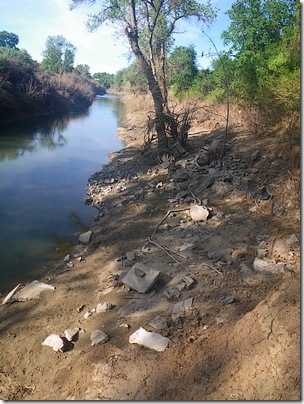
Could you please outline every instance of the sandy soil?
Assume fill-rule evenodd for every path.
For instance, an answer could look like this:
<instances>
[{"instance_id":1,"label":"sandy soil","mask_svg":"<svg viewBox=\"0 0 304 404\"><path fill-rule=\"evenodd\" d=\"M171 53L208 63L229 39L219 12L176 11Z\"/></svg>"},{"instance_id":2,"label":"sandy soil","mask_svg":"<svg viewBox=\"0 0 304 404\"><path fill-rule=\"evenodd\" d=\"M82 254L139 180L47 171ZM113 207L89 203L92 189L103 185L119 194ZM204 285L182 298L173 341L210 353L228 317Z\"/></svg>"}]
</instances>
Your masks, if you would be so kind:
<instances>
[{"instance_id":1,"label":"sandy soil","mask_svg":"<svg viewBox=\"0 0 304 404\"><path fill-rule=\"evenodd\" d=\"M245 119L239 111L233 114L222 171L218 169L224 123L217 115L200 111L193 122L189 138L190 151L170 168L158 164L153 148L143 155L140 150L143 140L143 115L127 113L127 128L118 132L126 143L126 148L111 155L111 160L102 172L94 174L88 193L98 210L99 216L88 245L79 244L72 250L69 262L59 261L42 280L54 286L56 290L43 292L39 299L0 305L0 398L4 400L300 400L300 245L300 215L299 210L300 162L298 146L289 151L286 139L267 134L256 136L243 125ZM161 272L159 278L147 293L142 294L125 286L120 279L137 261ZM168 348L161 353L129 342L129 336L140 327L156 332L171 339ZM67 344L65 352L56 352L41 343L53 332L62 336L67 328L78 329L76 340ZM205 146L216 138L220 144L211 154L211 165L204 167L197 166L196 161ZM190 205L203 203L208 207L209 215L207 222L194 222L190 216ZM254 182L260 188L264 185L273 196L268 200L255 199L248 191L248 182ZM90 334L98 329L107 333L109 341L91 347ZM275 271L253 269L257 256L271 260ZM172 315L174 304L193 297L192 307L176 315ZM83 315L105 301L115 306L104 313L93 312L87 319ZM185 284L185 275L195 281L187 288ZM156 326L154 320L159 317L163 320ZM175 295L168 299L174 289Z\"/></svg>"}]
</instances>

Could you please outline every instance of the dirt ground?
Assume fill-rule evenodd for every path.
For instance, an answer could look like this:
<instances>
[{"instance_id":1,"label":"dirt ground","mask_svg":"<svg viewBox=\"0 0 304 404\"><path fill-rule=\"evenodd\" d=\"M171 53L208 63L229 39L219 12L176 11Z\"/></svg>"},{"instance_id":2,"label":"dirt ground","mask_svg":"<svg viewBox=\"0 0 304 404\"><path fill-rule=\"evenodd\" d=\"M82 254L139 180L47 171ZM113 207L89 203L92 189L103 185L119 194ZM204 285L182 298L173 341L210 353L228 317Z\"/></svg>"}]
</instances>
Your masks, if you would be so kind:
<instances>
[{"instance_id":1,"label":"dirt ground","mask_svg":"<svg viewBox=\"0 0 304 404\"><path fill-rule=\"evenodd\" d=\"M140 148L143 142L143 115L127 113L126 128L119 131L126 144L126 148L111 155L111 159L102 172L91 175L88 197L99 215L88 245L79 244L71 251L69 261L64 262L62 257L41 281L55 286L55 290L43 291L39 299L0 305L0 399L8 400L300 400L300 149L296 145L289 151L287 139L267 133L256 135L245 126L246 118L241 111L232 111L230 129L221 171L219 165L225 123L216 110L209 107L211 112L199 109L190 132L188 152L174 164L158 164L153 148L142 155ZM159 272L159 278L147 293L142 294L125 286L121 279L137 261ZM129 342L129 336L141 327L170 338L168 349L160 352ZM57 352L41 344L47 336L54 333L64 337L64 330L71 328L79 330L75 340L67 344L64 352ZM207 206L209 215L205 222L193 221L189 209L194 204ZM264 201L248 192L248 183L255 183L259 191L264 185L272 196ZM102 330L110 337L106 343L91 346L90 336L93 330ZM210 165L202 166L196 163L210 144L216 145L211 153ZM193 297L190 309L173 314L174 304ZM102 313L93 312L96 304L110 302L114 308ZM256 267L257 259L268 263L266 267ZM85 319L84 314L89 311L91 315Z\"/></svg>"}]
</instances>

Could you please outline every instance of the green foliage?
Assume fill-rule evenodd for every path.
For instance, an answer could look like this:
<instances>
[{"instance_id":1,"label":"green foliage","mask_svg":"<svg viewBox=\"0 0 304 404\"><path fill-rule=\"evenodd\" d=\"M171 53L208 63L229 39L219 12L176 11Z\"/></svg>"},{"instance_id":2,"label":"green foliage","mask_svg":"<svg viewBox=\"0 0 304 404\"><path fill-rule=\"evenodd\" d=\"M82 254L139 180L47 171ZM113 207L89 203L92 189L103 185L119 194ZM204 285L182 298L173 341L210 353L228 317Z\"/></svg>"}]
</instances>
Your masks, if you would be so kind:
<instances>
[{"instance_id":1,"label":"green foliage","mask_svg":"<svg viewBox=\"0 0 304 404\"><path fill-rule=\"evenodd\" d=\"M99 73L95 73L93 76L94 79L98 80L99 84L107 89L113 86L115 78L115 75L104 72L97 72Z\"/></svg>"},{"instance_id":2,"label":"green foliage","mask_svg":"<svg viewBox=\"0 0 304 404\"><path fill-rule=\"evenodd\" d=\"M197 75L198 71L196 64L196 58L197 56L193 45L187 47L181 46L175 48L168 59L168 79L169 85L173 86L175 95L188 91Z\"/></svg>"},{"instance_id":3,"label":"green foliage","mask_svg":"<svg viewBox=\"0 0 304 404\"><path fill-rule=\"evenodd\" d=\"M65 72L66 73L73 71L73 66L75 57L76 49L73 45L66 40L63 36L59 35L60 36L48 36L46 43L46 48L42 54L44 58L41 64L41 68L44 70L52 71L52 72L61 74Z\"/></svg>"},{"instance_id":4,"label":"green foliage","mask_svg":"<svg viewBox=\"0 0 304 404\"><path fill-rule=\"evenodd\" d=\"M79 75L86 78L91 78L90 69L90 67L86 64L80 64L75 67L74 72Z\"/></svg>"},{"instance_id":5,"label":"green foliage","mask_svg":"<svg viewBox=\"0 0 304 404\"><path fill-rule=\"evenodd\" d=\"M0 47L16 48L16 47L19 42L19 38L16 34L7 32L8 31L0 31Z\"/></svg>"},{"instance_id":6,"label":"green foliage","mask_svg":"<svg viewBox=\"0 0 304 404\"><path fill-rule=\"evenodd\" d=\"M19 50L19 49L7 47L0 47L0 60L4 60L13 59L27 65L32 65L35 63L29 53L24 49Z\"/></svg>"}]
</instances>

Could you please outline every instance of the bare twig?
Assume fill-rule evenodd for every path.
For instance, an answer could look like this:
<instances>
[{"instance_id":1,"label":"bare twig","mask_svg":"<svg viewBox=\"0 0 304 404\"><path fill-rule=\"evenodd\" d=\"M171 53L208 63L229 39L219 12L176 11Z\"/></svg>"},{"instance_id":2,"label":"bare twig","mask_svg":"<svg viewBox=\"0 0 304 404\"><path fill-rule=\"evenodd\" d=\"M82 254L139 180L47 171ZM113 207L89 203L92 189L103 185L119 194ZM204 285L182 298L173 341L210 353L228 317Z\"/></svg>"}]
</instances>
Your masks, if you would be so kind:
<instances>
[{"instance_id":1,"label":"bare twig","mask_svg":"<svg viewBox=\"0 0 304 404\"><path fill-rule=\"evenodd\" d=\"M154 231L152 235L156 234L156 233L158 230L160 226L171 213L181 212L184 211L189 210L188 206L187 208L185 208L174 210L169 210L161 221L158 225Z\"/></svg>"},{"instance_id":2,"label":"bare twig","mask_svg":"<svg viewBox=\"0 0 304 404\"><path fill-rule=\"evenodd\" d=\"M153 244L160 248L171 258L177 263L185 269L188 270L188 269L179 262L175 257L170 254L170 252L177 254L177 255L182 257L186 259L188 258L172 250L170 250L167 248L152 240L150 239L152 238L148 237L148 241Z\"/></svg>"},{"instance_id":3,"label":"bare twig","mask_svg":"<svg viewBox=\"0 0 304 404\"><path fill-rule=\"evenodd\" d=\"M216 271L217 273L223 277L223 274L214 267L208 264L204 263L201 265L206 266L212 270Z\"/></svg>"}]
</instances>

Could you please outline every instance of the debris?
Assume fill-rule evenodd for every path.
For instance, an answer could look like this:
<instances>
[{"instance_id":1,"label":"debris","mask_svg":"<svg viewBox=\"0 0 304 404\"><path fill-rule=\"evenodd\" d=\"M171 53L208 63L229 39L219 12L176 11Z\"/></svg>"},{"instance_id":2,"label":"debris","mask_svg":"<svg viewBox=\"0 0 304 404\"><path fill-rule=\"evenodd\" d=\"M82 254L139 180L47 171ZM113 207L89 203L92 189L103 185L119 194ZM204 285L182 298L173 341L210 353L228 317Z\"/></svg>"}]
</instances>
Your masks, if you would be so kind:
<instances>
[{"instance_id":1,"label":"debris","mask_svg":"<svg viewBox=\"0 0 304 404\"><path fill-rule=\"evenodd\" d=\"M54 290L55 288L54 286L46 284L42 282L35 280L26 286L18 292L14 296L17 301L24 301L33 299L37 299L40 297L40 293L45 290Z\"/></svg>"},{"instance_id":2,"label":"debris","mask_svg":"<svg viewBox=\"0 0 304 404\"><path fill-rule=\"evenodd\" d=\"M87 244L89 243L91 238L92 232L91 230L88 231L79 235L79 242L81 242L83 244Z\"/></svg>"},{"instance_id":3,"label":"debris","mask_svg":"<svg viewBox=\"0 0 304 404\"><path fill-rule=\"evenodd\" d=\"M75 340L78 334L78 330L74 329L66 329L64 332L65 337L68 341L72 341Z\"/></svg>"},{"instance_id":4,"label":"debris","mask_svg":"<svg viewBox=\"0 0 304 404\"><path fill-rule=\"evenodd\" d=\"M105 302L106 303L101 303L97 304L96 309L96 313L106 312L107 311L113 308L114 307L111 303Z\"/></svg>"},{"instance_id":5,"label":"debris","mask_svg":"<svg viewBox=\"0 0 304 404\"><path fill-rule=\"evenodd\" d=\"M64 340L57 334L50 334L42 343L42 345L48 346L52 348L56 353L57 351L64 352L65 347Z\"/></svg>"},{"instance_id":6,"label":"debris","mask_svg":"<svg viewBox=\"0 0 304 404\"><path fill-rule=\"evenodd\" d=\"M168 300L172 300L180 297L180 291L178 289L174 288L167 288L169 289L164 289L166 290L162 293L167 297Z\"/></svg>"},{"instance_id":7,"label":"debris","mask_svg":"<svg viewBox=\"0 0 304 404\"><path fill-rule=\"evenodd\" d=\"M190 215L192 219L193 220L198 222L199 221L206 221L209 215L209 209L204 206L196 205L192 205L190 208Z\"/></svg>"},{"instance_id":8,"label":"debris","mask_svg":"<svg viewBox=\"0 0 304 404\"><path fill-rule=\"evenodd\" d=\"M131 288L141 293L146 293L153 285L156 281L160 273L160 271L150 268L145 265L140 263L136 263L128 272L122 279L122 282ZM145 274L142 276L136 275L136 273Z\"/></svg>"},{"instance_id":9,"label":"debris","mask_svg":"<svg viewBox=\"0 0 304 404\"><path fill-rule=\"evenodd\" d=\"M19 288L21 285L22 284L18 284L12 291L8 293L6 297L2 300L1 305L3 305L7 303L11 300L12 297Z\"/></svg>"},{"instance_id":10,"label":"debris","mask_svg":"<svg viewBox=\"0 0 304 404\"><path fill-rule=\"evenodd\" d=\"M230 304L236 301L236 298L233 296L223 296L221 297L220 298L220 302L225 305L228 304Z\"/></svg>"},{"instance_id":11,"label":"debris","mask_svg":"<svg viewBox=\"0 0 304 404\"><path fill-rule=\"evenodd\" d=\"M173 314L176 314L182 311L186 311L187 310L192 306L193 302L193 298L192 297L185 300L179 302L174 305L173 310Z\"/></svg>"},{"instance_id":12,"label":"debris","mask_svg":"<svg viewBox=\"0 0 304 404\"><path fill-rule=\"evenodd\" d=\"M91 346L97 345L98 344L107 342L109 340L109 336L103 331L99 330L96 330L92 332L90 338L91 342Z\"/></svg>"},{"instance_id":13,"label":"debris","mask_svg":"<svg viewBox=\"0 0 304 404\"><path fill-rule=\"evenodd\" d=\"M140 327L137 331L130 335L129 340L130 343L135 343L149 348L155 350L159 352L163 351L167 348L170 341L170 339L159 334L154 332L149 332L144 329L145 328Z\"/></svg>"}]
</instances>

